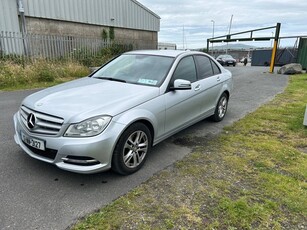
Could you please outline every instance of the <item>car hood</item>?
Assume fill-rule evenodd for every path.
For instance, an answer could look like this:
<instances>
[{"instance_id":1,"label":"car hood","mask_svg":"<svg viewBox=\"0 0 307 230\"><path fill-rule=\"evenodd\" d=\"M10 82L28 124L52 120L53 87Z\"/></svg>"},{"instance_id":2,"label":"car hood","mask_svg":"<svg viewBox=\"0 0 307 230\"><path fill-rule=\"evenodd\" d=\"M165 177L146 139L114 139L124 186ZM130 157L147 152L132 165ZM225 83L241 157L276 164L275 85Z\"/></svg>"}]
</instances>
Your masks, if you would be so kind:
<instances>
[{"instance_id":1,"label":"car hood","mask_svg":"<svg viewBox=\"0 0 307 230\"><path fill-rule=\"evenodd\" d=\"M107 115L114 116L136 106L154 98L159 95L159 88L147 86L124 83L112 81L96 79L87 77L43 90L29 96L24 100L22 104L31 109L40 112L63 118L65 123L69 123L78 122L94 116Z\"/></svg>"}]
</instances>

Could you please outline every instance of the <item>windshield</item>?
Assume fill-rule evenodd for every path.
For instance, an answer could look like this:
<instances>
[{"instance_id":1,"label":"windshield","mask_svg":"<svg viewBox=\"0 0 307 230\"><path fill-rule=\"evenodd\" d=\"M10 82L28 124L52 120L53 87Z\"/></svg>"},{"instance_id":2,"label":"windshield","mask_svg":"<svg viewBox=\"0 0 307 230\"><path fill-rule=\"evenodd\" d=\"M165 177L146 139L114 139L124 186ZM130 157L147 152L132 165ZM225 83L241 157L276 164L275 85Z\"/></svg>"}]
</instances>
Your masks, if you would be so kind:
<instances>
[{"instance_id":1,"label":"windshield","mask_svg":"<svg viewBox=\"0 0 307 230\"><path fill-rule=\"evenodd\" d=\"M221 58L233 59L234 58L230 55L221 55Z\"/></svg>"},{"instance_id":2,"label":"windshield","mask_svg":"<svg viewBox=\"0 0 307 230\"><path fill-rule=\"evenodd\" d=\"M164 80L173 62L174 58L169 57L157 56L138 54L124 54L115 59L106 65L101 69L95 73L92 77L101 79L105 79L125 82L129 83L146 85L155 86L160 86Z\"/></svg>"}]
</instances>

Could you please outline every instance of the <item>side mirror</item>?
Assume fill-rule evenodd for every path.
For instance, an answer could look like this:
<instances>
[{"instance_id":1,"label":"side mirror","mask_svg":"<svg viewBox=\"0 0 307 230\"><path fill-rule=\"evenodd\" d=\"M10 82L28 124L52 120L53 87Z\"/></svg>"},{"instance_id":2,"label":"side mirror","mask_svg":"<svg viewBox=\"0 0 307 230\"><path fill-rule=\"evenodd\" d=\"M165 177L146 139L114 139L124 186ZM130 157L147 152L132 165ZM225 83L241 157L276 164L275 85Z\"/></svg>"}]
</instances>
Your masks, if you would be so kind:
<instances>
[{"instance_id":1,"label":"side mirror","mask_svg":"<svg viewBox=\"0 0 307 230\"><path fill-rule=\"evenodd\" d=\"M178 79L174 81L174 85L169 89L172 90L190 90L192 89L191 84L191 82L186 80L180 79Z\"/></svg>"}]
</instances>

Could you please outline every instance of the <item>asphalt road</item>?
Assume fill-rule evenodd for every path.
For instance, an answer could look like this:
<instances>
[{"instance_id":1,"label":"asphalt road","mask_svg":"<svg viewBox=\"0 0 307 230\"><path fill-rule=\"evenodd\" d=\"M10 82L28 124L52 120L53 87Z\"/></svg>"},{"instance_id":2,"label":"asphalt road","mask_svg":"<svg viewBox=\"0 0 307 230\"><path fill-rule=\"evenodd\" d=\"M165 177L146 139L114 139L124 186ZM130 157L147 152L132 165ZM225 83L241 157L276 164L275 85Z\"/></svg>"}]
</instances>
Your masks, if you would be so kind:
<instances>
[{"instance_id":1,"label":"asphalt road","mask_svg":"<svg viewBox=\"0 0 307 230\"><path fill-rule=\"evenodd\" d=\"M30 158L16 145L13 138L14 134L12 116L17 110L23 98L36 90L9 92L0 92L0 198L0 229L66 229L79 218L107 204L147 180L154 174L190 153L193 146L176 145L179 139L184 141L185 135L211 138L219 133L225 125L229 125L270 100L278 93L282 92L287 84L288 80L287 76L266 73L269 68L257 67L247 67L239 66L229 68L233 74L235 86L226 117L221 123L215 123L205 120L179 133L154 147L143 169L132 175L124 177L115 174L110 171L92 175L81 175L63 171L52 165Z\"/></svg>"}]
</instances>

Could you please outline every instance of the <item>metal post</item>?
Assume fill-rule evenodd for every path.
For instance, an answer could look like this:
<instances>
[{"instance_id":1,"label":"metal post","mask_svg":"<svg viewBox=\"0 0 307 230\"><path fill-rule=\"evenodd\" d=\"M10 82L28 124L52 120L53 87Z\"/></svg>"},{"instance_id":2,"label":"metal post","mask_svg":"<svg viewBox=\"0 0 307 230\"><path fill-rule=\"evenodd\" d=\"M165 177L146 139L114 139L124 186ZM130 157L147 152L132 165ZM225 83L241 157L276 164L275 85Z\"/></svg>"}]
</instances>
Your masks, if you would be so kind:
<instances>
[{"instance_id":1,"label":"metal post","mask_svg":"<svg viewBox=\"0 0 307 230\"><path fill-rule=\"evenodd\" d=\"M232 24L233 19L233 15L231 15L231 19L230 22L228 35L230 35ZM226 54L228 54L228 41L227 43Z\"/></svg>"},{"instance_id":2,"label":"metal post","mask_svg":"<svg viewBox=\"0 0 307 230\"><path fill-rule=\"evenodd\" d=\"M213 20L210 21L214 24L213 25L212 38L214 38L214 33L215 25L215 21ZM214 52L213 47L213 42L212 44L212 57L214 53L213 52Z\"/></svg>"},{"instance_id":3,"label":"metal post","mask_svg":"<svg viewBox=\"0 0 307 230\"><path fill-rule=\"evenodd\" d=\"M26 39L26 23L24 7L23 0L17 0L18 11L20 16L22 38L23 42L24 50L24 55L27 56L28 56L28 45Z\"/></svg>"},{"instance_id":4,"label":"metal post","mask_svg":"<svg viewBox=\"0 0 307 230\"><path fill-rule=\"evenodd\" d=\"M277 52L279 38L281 23L277 23L276 28L276 30L275 35L273 48L272 53L270 68L270 73L274 73L274 69L276 56Z\"/></svg>"},{"instance_id":5,"label":"metal post","mask_svg":"<svg viewBox=\"0 0 307 230\"><path fill-rule=\"evenodd\" d=\"M185 50L185 29L183 24L183 50Z\"/></svg>"},{"instance_id":6,"label":"metal post","mask_svg":"<svg viewBox=\"0 0 307 230\"><path fill-rule=\"evenodd\" d=\"M209 53L209 45L210 39L207 39L207 53Z\"/></svg>"}]
</instances>

